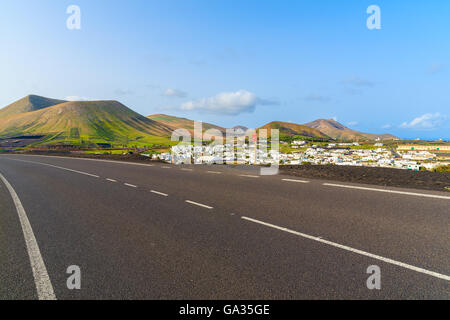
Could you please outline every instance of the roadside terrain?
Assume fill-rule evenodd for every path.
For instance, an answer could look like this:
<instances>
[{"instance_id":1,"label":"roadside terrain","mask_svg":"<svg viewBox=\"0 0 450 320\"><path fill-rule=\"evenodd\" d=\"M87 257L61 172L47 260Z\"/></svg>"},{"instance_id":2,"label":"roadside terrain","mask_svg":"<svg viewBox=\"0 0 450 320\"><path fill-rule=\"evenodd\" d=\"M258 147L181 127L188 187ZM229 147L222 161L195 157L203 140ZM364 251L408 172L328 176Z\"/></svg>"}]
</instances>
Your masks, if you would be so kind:
<instances>
[{"instance_id":1,"label":"roadside terrain","mask_svg":"<svg viewBox=\"0 0 450 320\"><path fill-rule=\"evenodd\" d=\"M325 165L289 165L280 167L281 173L300 177L330 180L378 185L420 189L430 190L445 191L450 187L450 173L444 172L415 171L391 168L371 167L349 166Z\"/></svg>"},{"instance_id":2,"label":"roadside terrain","mask_svg":"<svg viewBox=\"0 0 450 320\"><path fill-rule=\"evenodd\" d=\"M450 183L450 173L444 172L416 171L389 168L373 167L347 166L327 165L280 165L280 174L315 179L356 183L370 184L384 186L442 191L449 191ZM163 162L159 160L154 160L148 157L137 154L112 155L102 154L88 154L59 151L49 151L47 152L26 152L25 154L35 155L58 156L78 158L100 159L107 160L141 163L146 163ZM257 175L258 171L254 166L244 165L236 165L228 164L226 165L216 165L216 167L228 167L228 169L235 169L245 171L252 171Z\"/></svg>"}]
</instances>

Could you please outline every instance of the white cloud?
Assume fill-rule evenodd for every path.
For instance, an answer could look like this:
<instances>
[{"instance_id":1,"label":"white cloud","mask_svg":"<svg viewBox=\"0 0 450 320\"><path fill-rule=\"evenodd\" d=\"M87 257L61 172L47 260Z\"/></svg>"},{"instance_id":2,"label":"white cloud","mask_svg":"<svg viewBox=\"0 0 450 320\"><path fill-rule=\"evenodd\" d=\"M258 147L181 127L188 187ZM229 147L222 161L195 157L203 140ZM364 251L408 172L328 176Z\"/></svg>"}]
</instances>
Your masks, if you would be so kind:
<instances>
[{"instance_id":1,"label":"white cloud","mask_svg":"<svg viewBox=\"0 0 450 320\"><path fill-rule=\"evenodd\" d=\"M180 106L180 109L186 111L203 111L220 114L231 115L237 115L244 112L250 113L254 111L257 105L273 105L278 104L277 102L261 99L254 94L245 90L238 90L240 91L221 93L212 97L195 100L184 103Z\"/></svg>"},{"instance_id":2,"label":"white cloud","mask_svg":"<svg viewBox=\"0 0 450 320\"><path fill-rule=\"evenodd\" d=\"M170 97L183 98L187 96L187 93L183 91L176 89L169 88L165 90L162 95L168 97Z\"/></svg>"},{"instance_id":3,"label":"white cloud","mask_svg":"<svg viewBox=\"0 0 450 320\"><path fill-rule=\"evenodd\" d=\"M354 126L358 125L358 122L357 121L351 121L346 124L350 126Z\"/></svg>"},{"instance_id":4,"label":"white cloud","mask_svg":"<svg viewBox=\"0 0 450 320\"><path fill-rule=\"evenodd\" d=\"M161 88L160 85L152 83L153 84L149 84L145 85L145 87L151 90L159 89Z\"/></svg>"},{"instance_id":5,"label":"white cloud","mask_svg":"<svg viewBox=\"0 0 450 320\"><path fill-rule=\"evenodd\" d=\"M75 96L68 96L64 98L64 100L69 101L88 101L92 99L90 99L85 97Z\"/></svg>"},{"instance_id":6,"label":"white cloud","mask_svg":"<svg viewBox=\"0 0 450 320\"><path fill-rule=\"evenodd\" d=\"M208 60L204 58L196 57L198 58L194 58L189 61L189 63L198 67L204 66L208 64Z\"/></svg>"},{"instance_id":7,"label":"white cloud","mask_svg":"<svg viewBox=\"0 0 450 320\"><path fill-rule=\"evenodd\" d=\"M361 89L352 87L346 87L345 90L347 93L353 96L358 95L360 95L364 92Z\"/></svg>"},{"instance_id":8,"label":"white cloud","mask_svg":"<svg viewBox=\"0 0 450 320\"><path fill-rule=\"evenodd\" d=\"M348 78L342 82L345 84L350 85L351 85L359 87L372 87L376 84L374 82L358 77L350 77L352 78Z\"/></svg>"},{"instance_id":9,"label":"white cloud","mask_svg":"<svg viewBox=\"0 0 450 320\"><path fill-rule=\"evenodd\" d=\"M429 68L427 72L429 74L434 74L439 72L445 69L445 65L441 63L433 63Z\"/></svg>"},{"instance_id":10,"label":"white cloud","mask_svg":"<svg viewBox=\"0 0 450 320\"><path fill-rule=\"evenodd\" d=\"M447 117L445 115L441 115L440 113L427 113L423 115L416 118L409 122L403 122L400 126L401 128L414 129L434 129L438 127L444 122Z\"/></svg>"},{"instance_id":11,"label":"white cloud","mask_svg":"<svg viewBox=\"0 0 450 320\"><path fill-rule=\"evenodd\" d=\"M388 129L392 128L392 125L390 124L386 124L381 127L383 129Z\"/></svg>"}]
</instances>

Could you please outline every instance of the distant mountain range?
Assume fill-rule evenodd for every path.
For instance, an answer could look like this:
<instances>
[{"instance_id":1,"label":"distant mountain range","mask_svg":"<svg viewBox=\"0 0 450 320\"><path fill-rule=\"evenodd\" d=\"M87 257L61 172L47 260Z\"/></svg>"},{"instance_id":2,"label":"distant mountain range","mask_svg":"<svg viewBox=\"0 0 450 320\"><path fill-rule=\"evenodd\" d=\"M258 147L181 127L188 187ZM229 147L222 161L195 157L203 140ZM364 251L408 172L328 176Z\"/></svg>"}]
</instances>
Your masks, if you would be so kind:
<instances>
[{"instance_id":1,"label":"distant mountain range","mask_svg":"<svg viewBox=\"0 0 450 320\"><path fill-rule=\"evenodd\" d=\"M390 134L374 134L364 133L350 129L341 124L333 119L319 119L304 125L309 127L314 128L324 133L330 137L334 139L347 140L355 141L368 140L374 140L378 139L383 140L390 140L398 138Z\"/></svg>"},{"instance_id":2,"label":"distant mountain range","mask_svg":"<svg viewBox=\"0 0 450 320\"><path fill-rule=\"evenodd\" d=\"M171 136L172 132L177 129L186 129L194 137L194 121L185 118L181 118L163 114L157 114L146 117L169 128L169 131L165 133L167 136ZM223 134L225 134L226 130L225 128L208 123L204 122L202 124L203 133L204 132L210 129L214 129L219 130Z\"/></svg>"},{"instance_id":3,"label":"distant mountain range","mask_svg":"<svg viewBox=\"0 0 450 320\"><path fill-rule=\"evenodd\" d=\"M322 140L329 140L330 138L329 136L314 128L303 125L293 123L277 121L273 121L263 126L258 129L266 129L270 138L272 129L278 129L280 138L284 136L291 137L300 136L304 137L317 139Z\"/></svg>"},{"instance_id":4,"label":"distant mountain range","mask_svg":"<svg viewBox=\"0 0 450 320\"><path fill-rule=\"evenodd\" d=\"M30 136L41 138L34 144L45 145L89 145L102 144L125 145L137 145L162 144L169 143L172 132L180 128L185 129L193 135L195 121L163 114L158 114L145 117L135 112L117 101L67 101L47 98L34 95L29 95L7 106L0 110L0 139L23 138ZM380 135L363 133L352 130L333 120L320 119L304 125L277 121L271 122L258 129L268 129L269 137L272 129L278 129L281 137L286 136L300 136L323 140L337 139L348 140L357 140L394 139L394 136L387 134ZM216 129L225 134L225 128L209 123L203 123L203 130ZM236 125L235 129L245 130L248 128Z\"/></svg>"}]
</instances>

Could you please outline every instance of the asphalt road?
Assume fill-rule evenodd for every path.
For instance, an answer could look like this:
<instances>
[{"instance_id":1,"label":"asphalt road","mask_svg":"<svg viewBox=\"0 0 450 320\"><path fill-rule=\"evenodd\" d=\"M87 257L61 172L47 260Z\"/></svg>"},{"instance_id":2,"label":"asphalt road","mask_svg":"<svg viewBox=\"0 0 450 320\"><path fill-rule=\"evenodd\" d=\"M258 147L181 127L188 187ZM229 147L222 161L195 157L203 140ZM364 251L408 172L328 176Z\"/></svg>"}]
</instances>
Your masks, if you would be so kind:
<instances>
[{"instance_id":1,"label":"asphalt road","mask_svg":"<svg viewBox=\"0 0 450 320\"><path fill-rule=\"evenodd\" d=\"M43 288L52 289L55 299L449 299L450 252L449 247L450 193L340 183L280 176L259 176L250 168L231 168L227 166L177 166L161 164L147 165L55 157L12 155L0 155L0 173L17 195L31 229L23 229L24 220L7 185L0 179L0 299L37 299L42 296ZM81 290L67 289L67 268L73 265L79 266L81 271ZM381 273L381 289L368 290L366 269L373 265L379 266Z\"/></svg>"}]
</instances>

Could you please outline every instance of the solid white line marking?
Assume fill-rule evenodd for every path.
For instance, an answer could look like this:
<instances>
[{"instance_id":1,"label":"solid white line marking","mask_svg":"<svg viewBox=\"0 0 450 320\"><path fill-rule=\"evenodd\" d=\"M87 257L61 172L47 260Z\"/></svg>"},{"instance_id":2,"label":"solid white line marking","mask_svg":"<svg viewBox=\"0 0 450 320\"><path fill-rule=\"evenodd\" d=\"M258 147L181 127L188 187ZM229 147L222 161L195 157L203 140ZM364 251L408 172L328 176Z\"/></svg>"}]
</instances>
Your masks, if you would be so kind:
<instances>
[{"instance_id":1,"label":"solid white line marking","mask_svg":"<svg viewBox=\"0 0 450 320\"><path fill-rule=\"evenodd\" d=\"M328 186L332 186L336 187L347 188L365 190L381 192L391 193L409 195L424 197L436 198L441 199L445 199L449 200L450 196L445 196L429 194L416 193L412 192L408 192L392 190L381 189L364 187L354 186L336 184L328 183L323 183L323 185Z\"/></svg>"},{"instance_id":2,"label":"solid white line marking","mask_svg":"<svg viewBox=\"0 0 450 320\"><path fill-rule=\"evenodd\" d=\"M213 209L214 208L203 204L188 200L185 201L185 202L195 205L209 209Z\"/></svg>"},{"instance_id":3,"label":"solid white line marking","mask_svg":"<svg viewBox=\"0 0 450 320\"><path fill-rule=\"evenodd\" d=\"M69 159L82 160L93 161L106 162L122 164L130 165L147 166L151 167L155 165L151 164L146 164L138 163L123 161L106 160L98 159L83 158L73 157L54 156L36 155L23 155L21 156L32 157L41 157L52 158Z\"/></svg>"},{"instance_id":4,"label":"solid white line marking","mask_svg":"<svg viewBox=\"0 0 450 320\"><path fill-rule=\"evenodd\" d=\"M282 179L282 181L290 182L303 183L309 183L310 181L303 180L289 179Z\"/></svg>"},{"instance_id":5,"label":"solid white line marking","mask_svg":"<svg viewBox=\"0 0 450 320\"><path fill-rule=\"evenodd\" d=\"M30 161L22 160L18 159L14 159L15 161L19 161L24 162L38 164L55 168L59 169L76 173L80 174L97 178L99 178L99 176L92 174L80 171L67 168L49 164L45 163Z\"/></svg>"},{"instance_id":6,"label":"solid white line marking","mask_svg":"<svg viewBox=\"0 0 450 320\"><path fill-rule=\"evenodd\" d=\"M117 182L117 180L112 179L108 178L105 180L112 182Z\"/></svg>"},{"instance_id":7,"label":"solid white line marking","mask_svg":"<svg viewBox=\"0 0 450 320\"><path fill-rule=\"evenodd\" d=\"M238 176L245 177L254 178L258 178L261 176L249 175L240 175Z\"/></svg>"},{"instance_id":8,"label":"solid white line marking","mask_svg":"<svg viewBox=\"0 0 450 320\"><path fill-rule=\"evenodd\" d=\"M137 186L132 184L124 183L124 185L130 187L137 188Z\"/></svg>"},{"instance_id":9,"label":"solid white line marking","mask_svg":"<svg viewBox=\"0 0 450 320\"><path fill-rule=\"evenodd\" d=\"M3 182L9 191L15 205L19 218L24 236L33 274L38 297L39 300L56 300L52 284L39 249L34 233L22 204L17 194L13 188L3 175L0 172L0 178Z\"/></svg>"},{"instance_id":10,"label":"solid white line marking","mask_svg":"<svg viewBox=\"0 0 450 320\"><path fill-rule=\"evenodd\" d=\"M218 174L222 174L222 172L214 171L207 171L207 173Z\"/></svg>"},{"instance_id":11,"label":"solid white line marking","mask_svg":"<svg viewBox=\"0 0 450 320\"><path fill-rule=\"evenodd\" d=\"M394 260L370 253L347 246L343 245L330 241L322 239L322 237L317 237L298 232L293 230L268 223L258 220L243 216L242 219L259 224L276 229L296 235L305 238L319 242L338 248L378 260L391 264L395 265L418 272L449 281L450 281L450 276L431 271L404 263Z\"/></svg>"},{"instance_id":12,"label":"solid white line marking","mask_svg":"<svg viewBox=\"0 0 450 320\"><path fill-rule=\"evenodd\" d=\"M149 191L152 192L152 193L167 197L169 195L167 194L153 190Z\"/></svg>"}]
</instances>

